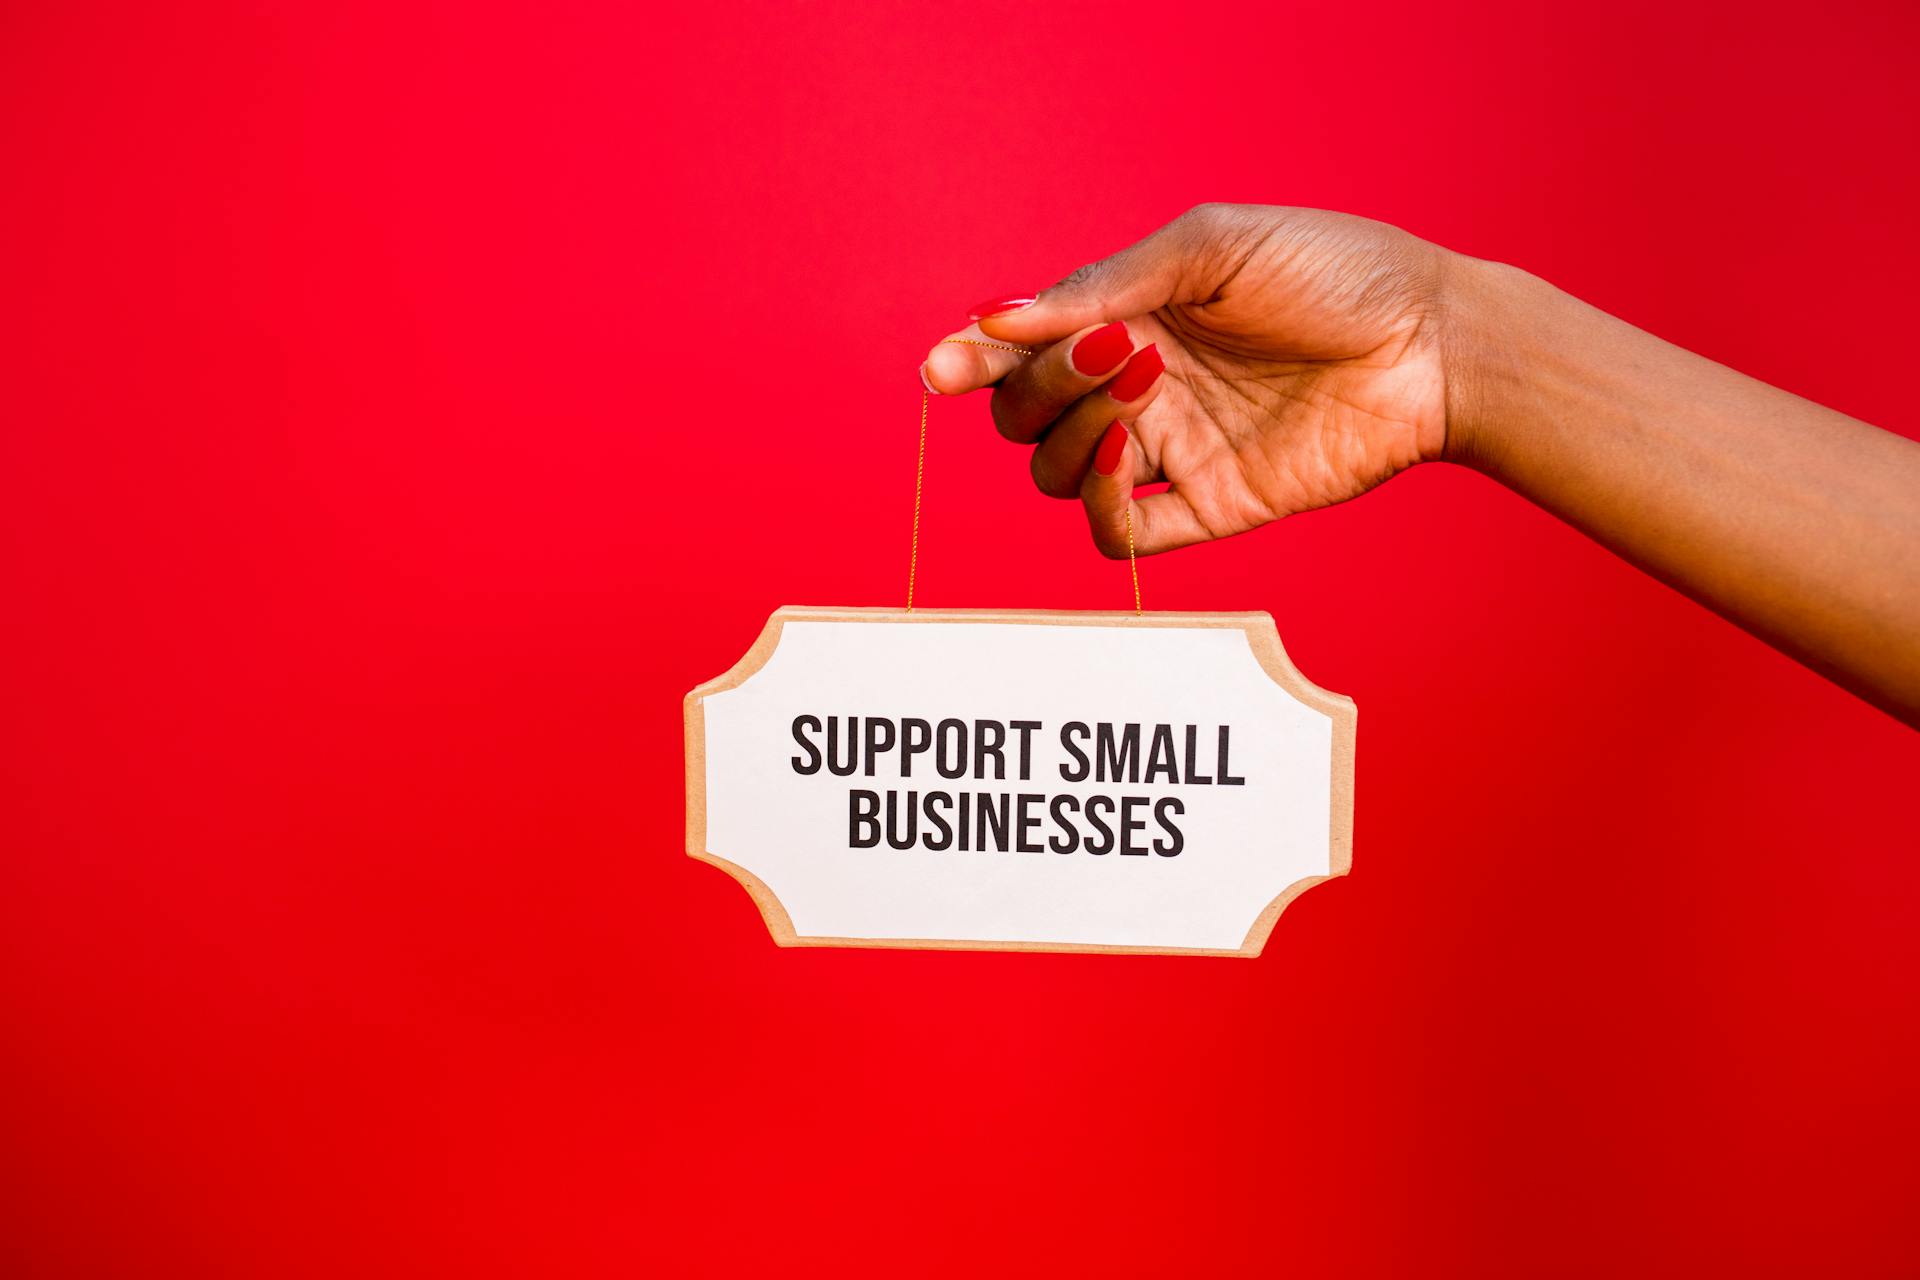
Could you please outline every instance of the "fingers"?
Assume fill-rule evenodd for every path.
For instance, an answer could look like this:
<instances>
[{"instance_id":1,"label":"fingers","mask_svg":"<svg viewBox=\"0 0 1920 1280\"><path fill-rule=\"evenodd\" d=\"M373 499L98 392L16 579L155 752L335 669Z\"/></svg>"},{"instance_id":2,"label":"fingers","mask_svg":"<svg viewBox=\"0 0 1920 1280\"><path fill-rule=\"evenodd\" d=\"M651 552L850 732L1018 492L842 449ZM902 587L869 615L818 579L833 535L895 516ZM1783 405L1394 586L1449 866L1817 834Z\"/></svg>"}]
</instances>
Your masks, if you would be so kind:
<instances>
[{"instance_id":1,"label":"fingers","mask_svg":"<svg viewBox=\"0 0 1920 1280\"><path fill-rule=\"evenodd\" d=\"M944 395L961 395L995 383L1028 357L999 348L1009 345L1001 340L986 338L976 324L944 338L931 349L920 371L922 383L930 393Z\"/></svg>"},{"instance_id":2,"label":"fingers","mask_svg":"<svg viewBox=\"0 0 1920 1280\"><path fill-rule=\"evenodd\" d=\"M1139 451L1123 423L1113 422L1102 437L1080 492L1093 539L1100 551L1110 558L1151 555L1208 540L1207 532L1177 487L1136 500L1132 497L1134 468L1129 459Z\"/></svg>"},{"instance_id":3,"label":"fingers","mask_svg":"<svg viewBox=\"0 0 1920 1280\"><path fill-rule=\"evenodd\" d=\"M1114 376L1133 353L1133 341L1124 323L1114 322L1084 330L1050 346L1010 370L995 391L991 403L992 416L1003 437L1027 444L1039 438L1064 411Z\"/></svg>"},{"instance_id":4,"label":"fingers","mask_svg":"<svg viewBox=\"0 0 1920 1280\"><path fill-rule=\"evenodd\" d=\"M1155 399L1165 365L1156 345L1150 344L1134 353L1108 383L1073 404L1055 421L1031 456L1031 471L1037 487L1047 495L1059 498L1077 498L1102 436L1109 424L1120 417L1136 420ZM1136 478L1144 481L1149 475L1138 447L1129 452Z\"/></svg>"},{"instance_id":5,"label":"fingers","mask_svg":"<svg viewBox=\"0 0 1920 1280\"><path fill-rule=\"evenodd\" d=\"M1066 279L1032 297L1018 296L993 299L973 307L973 317L989 337L1030 346L1053 342L1090 326L1140 316L1172 303L1206 302L1230 274L1231 247L1248 215L1227 205L1201 205L1130 247L1076 271Z\"/></svg>"}]
</instances>

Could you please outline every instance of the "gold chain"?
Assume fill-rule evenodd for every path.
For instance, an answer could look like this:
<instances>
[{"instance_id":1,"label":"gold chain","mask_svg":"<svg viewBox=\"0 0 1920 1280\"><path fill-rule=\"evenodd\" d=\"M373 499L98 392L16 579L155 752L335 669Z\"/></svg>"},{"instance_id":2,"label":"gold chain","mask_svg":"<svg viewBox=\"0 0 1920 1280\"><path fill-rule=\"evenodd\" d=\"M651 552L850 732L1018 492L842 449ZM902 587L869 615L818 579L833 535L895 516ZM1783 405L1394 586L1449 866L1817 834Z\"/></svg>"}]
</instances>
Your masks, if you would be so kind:
<instances>
[{"instance_id":1,"label":"gold chain","mask_svg":"<svg viewBox=\"0 0 1920 1280\"><path fill-rule=\"evenodd\" d=\"M923 385L916 463L909 574L906 611L913 612L917 574L918 539L922 500L927 431L931 394ZM1129 568L1136 616L1142 616L1141 596L1135 554L1130 501L1125 513ZM959 338L942 339L942 344L967 345L1003 351L1025 356L1035 354L1030 348L990 341Z\"/></svg>"},{"instance_id":2,"label":"gold chain","mask_svg":"<svg viewBox=\"0 0 1920 1280\"><path fill-rule=\"evenodd\" d=\"M1131 515L1131 500L1125 511L1125 517L1130 575L1136 616L1142 616L1141 596L1134 549L1133 530Z\"/></svg>"}]
</instances>

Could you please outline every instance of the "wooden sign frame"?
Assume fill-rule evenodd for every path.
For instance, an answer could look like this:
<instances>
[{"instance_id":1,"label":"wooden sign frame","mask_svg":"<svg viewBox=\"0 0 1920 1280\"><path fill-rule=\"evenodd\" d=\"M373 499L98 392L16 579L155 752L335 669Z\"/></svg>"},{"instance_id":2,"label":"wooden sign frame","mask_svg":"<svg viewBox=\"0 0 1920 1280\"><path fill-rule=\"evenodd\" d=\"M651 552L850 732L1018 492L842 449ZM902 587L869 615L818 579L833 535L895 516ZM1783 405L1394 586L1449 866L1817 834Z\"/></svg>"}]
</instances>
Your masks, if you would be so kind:
<instances>
[{"instance_id":1,"label":"wooden sign frame","mask_svg":"<svg viewBox=\"0 0 1920 1280\"><path fill-rule=\"evenodd\" d=\"M1351 698L1321 688L1305 678L1287 656L1272 617L1265 613L1095 612L1091 611L859 608L785 606L775 611L750 649L730 670L687 693L684 704L686 757L686 851L689 856L719 868L741 884L754 901L774 942L781 947L830 947L1258 957L1283 910L1307 888L1350 871L1357 706ZM751 871L707 850L705 698L742 685L770 660L789 621L852 622L897 625L992 623L1092 627L1218 628L1242 630L1261 669L1290 696L1333 721L1328 874L1295 880L1260 912L1238 949L1204 949L1074 943L823 937L797 934L788 912L768 885Z\"/></svg>"}]
</instances>

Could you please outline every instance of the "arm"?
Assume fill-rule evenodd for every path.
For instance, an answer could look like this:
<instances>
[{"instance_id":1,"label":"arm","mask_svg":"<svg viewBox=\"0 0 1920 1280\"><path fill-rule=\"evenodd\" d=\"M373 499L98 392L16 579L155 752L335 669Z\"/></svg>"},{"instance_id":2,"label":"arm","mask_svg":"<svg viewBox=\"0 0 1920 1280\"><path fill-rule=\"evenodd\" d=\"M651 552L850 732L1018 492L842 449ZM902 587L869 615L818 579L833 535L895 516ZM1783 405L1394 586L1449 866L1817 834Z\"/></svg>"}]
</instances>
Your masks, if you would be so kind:
<instances>
[{"instance_id":1,"label":"arm","mask_svg":"<svg viewBox=\"0 0 1920 1280\"><path fill-rule=\"evenodd\" d=\"M1030 468L1043 493L1082 500L1097 545L1123 556L1129 515L1141 555L1171 550L1349 499L1417 463L1445 458L1483 471L1724 616L1911 724L1920 725L1920 445L1850 419L1666 344L1513 269L1457 255L1382 224L1317 210L1204 205L1133 246L1033 295L976 307L976 323L952 336L1033 347L1032 357L972 346L935 345L921 373L931 389L947 395L993 386L993 419L1007 439L1033 446ZM1135 499L1134 486L1165 480L1169 490Z\"/></svg>"},{"instance_id":2,"label":"arm","mask_svg":"<svg viewBox=\"0 0 1920 1280\"><path fill-rule=\"evenodd\" d=\"M1920 445L1800 399L1661 341L1512 268L1454 259L1446 457L1488 474L1684 593L1910 724L1920 724Z\"/></svg>"}]
</instances>

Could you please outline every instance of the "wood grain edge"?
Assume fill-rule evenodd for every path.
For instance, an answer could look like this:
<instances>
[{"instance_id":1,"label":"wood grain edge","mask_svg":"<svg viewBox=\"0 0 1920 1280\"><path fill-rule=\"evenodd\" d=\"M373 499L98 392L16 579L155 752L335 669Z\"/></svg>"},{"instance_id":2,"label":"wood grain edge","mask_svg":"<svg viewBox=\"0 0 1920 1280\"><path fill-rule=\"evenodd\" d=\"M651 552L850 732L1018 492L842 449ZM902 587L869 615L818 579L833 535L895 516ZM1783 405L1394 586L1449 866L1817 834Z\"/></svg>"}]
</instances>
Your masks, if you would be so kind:
<instances>
[{"instance_id":1,"label":"wood grain edge","mask_svg":"<svg viewBox=\"0 0 1920 1280\"><path fill-rule=\"evenodd\" d=\"M1264 612L1135 614L1129 611L944 609L907 611L899 608L786 606L776 609L748 652L726 672L688 692L685 701L687 855L719 868L740 883L755 903L775 944L784 947L813 947L1090 954L1163 955L1258 958L1285 908L1306 890L1351 870L1353 784L1357 707L1351 698L1324 689L1307 680L1287 655L1271 615ZM1023 625L1134 626L1241 629L1261 669L1293 697L1334 721L1329 853L1331 873L1296 880L1261 910L1238 949L1203 949L1071 943L935 939L845 938L797 935L788 912L769 885L747 869L706 850L706 780L704 698L740 686L770 660L787 621L1018 623Z\"/></svg>"},{"instance_id":2,"label":"wood grain edge","mask_svg":"<svg viewBox=\"0 0 1920 1280\"><path fill-rule=\"evenodd\" d=\"M749 894L777 945L794 946L796 937L790 916L771 888L753 872L706 850L706 764L704 698L737 687L763 668L777 647L789 611L781 608L772 614L749 650L725 673L696 687L684 697L684 716L686 771L686 853L691 857L714 866L733 877Z\"/></svg>"},{"instance_id":3,"label":"wood grain edge","mask_svg":"<svg viewBox=\"0 0 1920 1280\"><path fill-rule=\"evenodd\" d=\"M901 608L867 607L782 606L773 617L799 621L843 621L911 624L922 623L1014 623L1028 625L1114 626L1236 629L1259 621L1272 628L1271 615L1255 611L1222 613L1160 612L1135 613L1130 610L1105 611L1020 609L920 609L910 613Z\"/></svg>"},{"instance_id":4,"label":"wood grain edge","mask_svg":"<svg viewBox=\"0 0 1920 1280\"><path fill-rule=\"evenodd\" d=\"M1354 781L1357 728L1357 706L1352 698L1322 688L1306 678L1288 657L1271 614L1251 614L1244 631L1255 658L1271 679L1299 701L1332 720L1332 754L1330 764L1329 873L1296 881L1273 899L1254 920L1243 943L1242 954L1259 956L1285 908L1310 887L1351 872Z\"/></svg>"}]
</instances>

